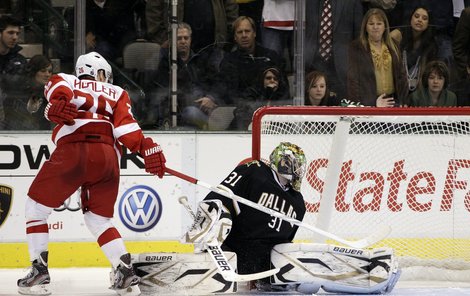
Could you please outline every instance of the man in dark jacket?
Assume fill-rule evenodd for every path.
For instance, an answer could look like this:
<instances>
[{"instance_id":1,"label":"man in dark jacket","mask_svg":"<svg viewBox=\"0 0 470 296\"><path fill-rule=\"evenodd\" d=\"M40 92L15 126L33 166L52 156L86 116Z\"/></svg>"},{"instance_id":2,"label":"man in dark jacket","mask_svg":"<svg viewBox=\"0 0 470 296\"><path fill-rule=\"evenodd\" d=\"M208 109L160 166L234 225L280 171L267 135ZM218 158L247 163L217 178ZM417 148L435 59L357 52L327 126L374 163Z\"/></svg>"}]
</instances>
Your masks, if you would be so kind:
<instances>
[{"instance_id":1,"label":"man in dark jacket","mask_svg":"<svg viewBox=\"0 0 470 296\"><path fill-rule=\"evenodd\" d=\"M200 129L206 128L208 123L208 119L211 113L221 102L214 87L214 78L217 72L217 68L220 61L221 49L214 47L195 53L191 48L192 40L192 30L189 24L183 22L178 24L177 37L177 64L178 68L177 75L177 99L178 97L177 107L178 125ZM165 117L170 115L169 109L172 103L167 100L170 84L170 53L168 48L162 48L160 54L160 59L155 82L159 89L157 92L157 98L150 102L151 108L159 107L163 110L161 116Z\"/></svg>"},{"instance_id":2,"label":"man in dark jacket","mask_svg":"<svg viewBox=\"0 0 470 296\"><path fill-rule=\"evenodd\" d=\"M24 88L20 87L25 78L27 61L25 57L19 53L21 51L22 47L18 45L18 40L20 32L21 21L5 15L0 18L0 129L10 129L15 127L8 127L8 115L12 109L18 107L15 103L15 98L20 97L23 93Z\"/></svg>"},{"instance_id":3,"label":"man in dark jacket","mask_svg":"<svg viewBox=\"0 0 470 296\"><path fill-rule=\"evenodd\" d=\"M246 94L247 89L255 89L259 78L263 71L269 68L275 68L279 69L279 81L288 86L287 78L284 71L285 63L281 57L274 51L267 48L263 47L256 42L256 24L252 18L244 16L240 16L234 23L234 39L236 44L232 51L226 54L220 63L219 82L219 89L226 103L239 107L251 99ZM236 118L233 123L234 127L238 126Z\"/></svg>"}]
</instances>

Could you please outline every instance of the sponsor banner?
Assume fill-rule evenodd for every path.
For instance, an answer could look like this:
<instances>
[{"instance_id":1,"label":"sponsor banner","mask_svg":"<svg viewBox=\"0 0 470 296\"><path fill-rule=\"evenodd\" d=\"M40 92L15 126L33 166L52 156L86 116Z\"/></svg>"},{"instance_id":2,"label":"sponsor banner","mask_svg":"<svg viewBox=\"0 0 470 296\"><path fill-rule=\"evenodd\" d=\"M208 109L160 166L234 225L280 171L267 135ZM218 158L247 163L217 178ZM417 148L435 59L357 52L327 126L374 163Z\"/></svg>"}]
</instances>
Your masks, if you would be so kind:
<instances>
[{"instance_id":1,"label":"sponsor banner","mask_svg":"<svg viewBox=\"0 0 470 296\"><path fill-rule=\"evenodd\" d=\"M125 150L120 162L121 171L120 186L116 202L113 222L126 241L178 240L193 220L178 202L178 197L186 195L193 208L209 191L167 174L163 179L145 173L142 159ZM50 133L42 134L0 134L0 198L0 241L5 242L26 242L24 210L25 201L29 187L44 161L49 158L55 147L50 140ZM147 134L163 147L168 167L217 185L232 169L241 160L249 156L251 152L251 134L230 135L210 134L178 133ZM80 192L76 191L61 207L55 209L48 220L51 242L74 241L95 241L85 225L80 207Z\"/></svg>"}]
</instances>

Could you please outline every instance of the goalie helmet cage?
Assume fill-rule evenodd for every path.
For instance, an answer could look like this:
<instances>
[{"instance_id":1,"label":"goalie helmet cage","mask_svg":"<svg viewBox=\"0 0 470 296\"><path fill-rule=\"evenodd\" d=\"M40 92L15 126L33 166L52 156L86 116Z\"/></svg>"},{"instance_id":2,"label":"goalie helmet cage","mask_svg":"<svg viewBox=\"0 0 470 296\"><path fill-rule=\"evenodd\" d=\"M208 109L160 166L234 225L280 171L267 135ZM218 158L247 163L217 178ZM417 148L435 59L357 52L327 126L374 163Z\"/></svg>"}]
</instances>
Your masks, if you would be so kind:
<instances>
[{"instance_id":1,"label":"goalie helmet cage","mask_svg":"<svg viewBox=\"0 0 470 296\"><path fill-rule=\"evenodd\" d=\"M470 282L470 108L427 108L321 107L294 106L290 107L264 107L257 110L253 116L252 133L252 159L268 159L271 151L283 140L298 144L305 152L308 164L301 188L306 203L307 213L303 221L345 238L353 239L365 236L384 223L392 227L391 235L372 247L390 247L394 249L403 270L402 279L417 280L440 280L460 282ZM296 240L306 242L325 242L324 238L314 236L311 232L299 229Z\"/></svg>"}]
</instances>

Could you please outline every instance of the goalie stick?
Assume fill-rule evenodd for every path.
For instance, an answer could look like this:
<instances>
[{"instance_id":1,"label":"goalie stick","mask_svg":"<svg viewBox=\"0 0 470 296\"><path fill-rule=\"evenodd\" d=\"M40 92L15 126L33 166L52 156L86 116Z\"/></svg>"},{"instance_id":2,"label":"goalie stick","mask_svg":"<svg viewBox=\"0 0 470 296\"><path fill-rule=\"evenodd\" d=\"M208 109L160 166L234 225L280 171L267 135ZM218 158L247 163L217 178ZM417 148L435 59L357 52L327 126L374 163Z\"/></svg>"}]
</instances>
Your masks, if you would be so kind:
<instances>
[{"instance_id":1,"label":"goalie stick","mask_svg":"<svg viewBox=\"0 0 470 296\"><path fill-rule=\"evenodd\" d=\"M280 269L273 269L257 273L247 274L239 274L235 272L233 267L230 264L217 241L213 241L208 243L208 252L224 279L231 282L239 282L250 281L268 277L277 273ZM181 196L178 200L181 205L185 208L194 220L197 217L188 202L186 196Z\"/></svg>"},{"instance_id":2,"label":"goalie stick","mask_svg":"<svg viewBox=\"0 0 470 296\"><path fill-rule=\"evenodd\" d=\"M355 241L347 240L336 235L291 217L289 217L283 214L234 194L216 187L192 177L167 167L166 168L166 172L174 176L182 179L186 181L206 188L214 192L241 203L278 218L296 225L310 230L325 237L329 238L348 246L355 248L366 248L387 237L391 231L391 227L387 225L384 225L380 227L373 233L364 238Z\"/></svg>"}]
</instances>

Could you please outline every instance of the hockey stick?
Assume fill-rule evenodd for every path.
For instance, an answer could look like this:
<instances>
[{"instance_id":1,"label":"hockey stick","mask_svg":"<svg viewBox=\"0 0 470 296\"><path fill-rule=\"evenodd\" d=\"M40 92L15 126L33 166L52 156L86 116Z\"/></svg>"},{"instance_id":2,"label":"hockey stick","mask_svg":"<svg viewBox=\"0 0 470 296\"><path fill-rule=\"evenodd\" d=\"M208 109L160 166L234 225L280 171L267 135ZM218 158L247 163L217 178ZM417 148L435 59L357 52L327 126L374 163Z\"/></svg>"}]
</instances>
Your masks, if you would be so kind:
<instances>
[{"instance_id":1,"label":"hockey stick","mask_svg":"<svg viewBox=\"0 0 470 296\"><path fill-rule=\"evenodd\" d=\"M294 218L290 217L266 207L251 201L227 191L221 189L182 173L174 170L167 167L165 171L174 176L182 179L186 181L206 188L214 192L241 203L278 218L296 225L310 230L325 237L329 238L348 246L355 248L366 248L385 238L391 231L391 227L387 225L384 225L378 228L375 232L364 238L353 241L344 239L336 235L318 228L309 224L303 222Z\"/></svg>"},{"instance_id":2,"label":"hockey stick","mask_svg":"<svg viewBox=\"0 0 470 296\"><path fill-rule=\"evenodd\" d=\"M208 252L224 279L231 282L241 282L255 280L268 277L277 273L280 269L273 269L257 273L247 274L239 274L235 272L233 268L230 264L217 241L213 241L208 243ZM178 200L180 204L184 206L184 207L192 217L194 219L196 219L196 216L190 205L188 203L186 196L181 196Z\"/></svg>"}]
</instances>

